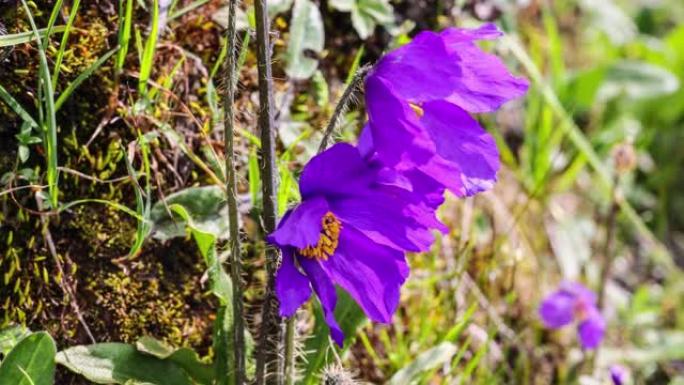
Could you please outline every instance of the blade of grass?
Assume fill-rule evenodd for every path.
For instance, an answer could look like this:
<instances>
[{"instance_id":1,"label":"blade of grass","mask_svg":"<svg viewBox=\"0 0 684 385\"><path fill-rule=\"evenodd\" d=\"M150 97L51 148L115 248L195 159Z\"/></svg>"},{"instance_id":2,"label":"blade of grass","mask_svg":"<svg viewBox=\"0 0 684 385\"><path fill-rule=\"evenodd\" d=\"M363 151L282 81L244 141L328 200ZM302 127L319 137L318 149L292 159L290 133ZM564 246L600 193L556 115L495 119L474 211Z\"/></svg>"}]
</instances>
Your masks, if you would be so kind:
<instances>
[{"instance_id":1,"label":"blade of grass","mask_svg":"<svg viewBox=\"0 0 684 385\"><path fill-rule=\"evenodd\" d=\"M65 211L76 206L89 203L97 203L106 205L114 208L123 212L140 221L143 221L147 220L134 211L127 207L121 204L116 202L103 199L81 199L74 201L70 202L63 205L59 208L58 213L60 213Z\"/></svg>"},{"instance_id":2,"label":"blade of grass","mask_svg":"<svg viewBox=\"0 0 684 385\"><path fill-rule=\"evenodd\" d=\"M9 34L0 36L0 48L18 45L35 41L36 37L33 31L22 32L13 34ZM51 33L57 33L65 31L65 26L57 26L52 29ZM47 35L47 27L42 29L38 30L39 38L41 38Z\"/></svg>"},{"instance_id":3,"label":"blade of grass","mask_svg":"<svg viewBox=\"0 0 684 385\"><path fill-rule=\"evenodd\" d=\"M101 57L80 74L75 80L68 84L68 85L60 95L57 99L55 106L55 110L59 110L68 99L74 91L104 63L115 53L120 49L120 47L116 47L111 50Z\"/></svg>"},{"instance_id":4,"label":"blade of grass","mask_svg":"<svg viewBox=\"0 0 684 385\"><path fill-rule=\"evenodd\" d=\"M129 43L131 35L132 18L133 4L132 0L119 1L119 21L118 42L120 49L117 55L115 68L116 72L120 72L123 68L128 50Z\"/></svg>"},{"instance_id":5,"label":"blade of grass","mask_svg":"<svg viewBox=\"0 0 684 385\"><path fill-rule=\"evenodd\" d=\"M128 173L133 181L134 189L136 200L136 213L145 220L138 220L135 236L135 240L129 251L129 257L135 257L140 250L145 240L151 231L150 220L151 201L150 176L149 149L145 138L139 134L137 143L139 144L141 151L141 156L143 167L143 171L145 175L145 189L144 193L137 181L138 177L136 172L132 165L128 156L124 156Z\"/></svg>"},{"instance_id":6,"label":"blade of grass","mask_svg":"<svg viewBox=\"0 0 684 385\"><path fill-rule=\"evenodd\" d=\"M147 87L147 83L150 77L152 69L154 63L154 59L158 37L159 19L159 0L154 0L153 6L150 32L145 43L141 63L140 74L138 88L139 92L144 96L146 96Z\"/></svg>"},{"instance_id":7,"label":"blade of grass","mask_svg":"<svg viewBox=\"0 0 684 385\"><path fill-rule=\"evenodd\" d=\"M38 30L30 10L25 0L21 0L37 41L40 63L40 80L43 93L41 102L45 105L45 114L44 121L41 119L41 126L45 130L47 158L47 180L49 188L49 197L52 208L56 208L58 204L58 179L59 173L57 168L58 164L57 151L57 125L56 121L54 96L48 64L44 45L41 41ZM49 35L49 27L48 32L46 36Z\"/></svg>"},{"instance_id":8,"label":"blade of grass","mask_svg":"<svg viewBox=\"0 0 684 385\"><path fill-rule=\"evenodd\" d=\"M57 0L53 8L49 18L48 23L46 30L46 34L43 36L42 45L47 46L49 42L49 38L51 34L58 15L61 10L63 4L63 0Z\"/></svg>"},{"instance_id":9,"label":"blade of grass","mask_svg":"<svg viewBox=\"0 0 684 385\"><path fill-rule=\"evenodd\" d=\"M362 45L357 51L353 61L346 78L345 82L345 86L349 86L352 82L359 68L360 64L362 58L365 53L365 46Z\"/></svg>"},{"instance_id":10,"label":"blade of grass","mask_svg":"<svg viewBox=\"0 0 684 385\"><path fill-rule=\"evenodd\" d=\"M0 85L0 98L18 115L26 122L30 124L34 127L38 127L37 123L34 119L21 105L5 88Z\"/></svg>"},{"instance_id":11,"label":"blade of grass","mask_svg":"<svg viewBox=\"0 0 684 385\"><path fill-rule=\"evenodd\" d=\"M61 66L72 26L80 6L80 0L74 0L70 14L61 40L59 49L56 56L55 61L52 78L52 85L53 89L57 87L57 82L61 68Z\"/></svg>"},{"instance_id":12,"label":"blade of grass","mask_svg":"<svg viewBox=\"0 0 684 385\"><path fill-rule=\"evenodd\" d=\"M192 3L178 10L171 13L167 20L170 21L180 17L206 4L211 0L197 0Z\"/></svg>"},{"instance_id":13,"label":"blade of grass","mask_svg":"<svg viewBox=\"0 0 684 385\"><path fill-rule=\"evenodd\" d=\"M607 196L613 188L613 179L611 173L604 165L588 139L562 105L558 97L550 85L546 83L539 69L520 43L507 34L503 39L504 43L510 50L526 71L533 83L537 86L546 102L560 121L558 128L564 132L593 169L596 173L603 188L603 193ZM669 270L676 270L670 251L658 240L626 199L618 201L621 211L638 232L655 248L650 255L653 261L664 266Z\"/></svg>"}]
</instances>

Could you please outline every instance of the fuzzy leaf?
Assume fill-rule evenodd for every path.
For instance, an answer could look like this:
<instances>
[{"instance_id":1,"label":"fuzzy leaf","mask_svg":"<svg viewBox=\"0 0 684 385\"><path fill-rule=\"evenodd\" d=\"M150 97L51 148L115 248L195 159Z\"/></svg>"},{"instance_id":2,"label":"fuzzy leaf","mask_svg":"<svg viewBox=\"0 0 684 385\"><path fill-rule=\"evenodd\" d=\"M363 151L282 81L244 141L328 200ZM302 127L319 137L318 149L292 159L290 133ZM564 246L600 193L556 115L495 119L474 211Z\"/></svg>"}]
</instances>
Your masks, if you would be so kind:
<instances>
[{"instance_id":1,"label":"fuzzy leaf","mask_svg":"<svg viewBox=\"0 0 684 385\"><path fill-rule=\"evenodd\" d=\"M376 26L379 25L390 24L394 22L394 16L393 9L388 0L356 0L351 12L352 23L355 29L361 38L365 39L372 35Z\"/></svg>"},{"instance_id":2,"label":"fuzzy leaf","mask_svg":"<svg viewBox=\"0 0 684 385\"><path fill-rule=\"evenodd\" d=\"M191 385L192 383L188 374L178 365L170 360L164 360L138 351L134 346L121 343L102 343L93 345L71 347L58 353L56 358L57 362L72 371L83 376L90 381L100 384L133 384L147 383L155 385Z\"/></svg>"},{"instance_id":3,"label":"fuzzy leaf","mask_svg":"<svg viewBox=\"0 0 684 385\"><path fill-rule=\"evenodd\" d=\"M444 342L418 355L415 360L394 374L387 385L394 385L411 384L417 379L420 374L435 369L451 360L458 350L456 346L449 342Z\"/></svg>"},{"instance_id":4,"label":"fuzzy leaf","mask_svg":"<svg viewBox=\"0 0 684 385\"><path fill-rule=\"evenodd\" d=\"M285 60L287 64L286 72L292 79L306 79L312 76L317 68L318 64L318 60L309 56L312 53L319 53L323 50L324 44L324 30L322 18L318 7L309 0L296 0L294 6L290 29L290 38L285 56Z\"/></svg>"},{"instance_id":5,"label":"fuzzy leaf","mask_svg":"<svg viewBox=\"0 0 684 385\"><path fill-rule=\"evenodd\" d=\"M170 195L163 201L157 202L152 208L150 216L154 224L153 229L153 236L163 241L176 237L183 237L187 234L185 220L176 216L171 218L167 207L175 204L183 207L192 219L194 227L204 232L209 233L217 237L224 235L228 228L228 218L224 211L226 206L224 193L219 186L205 186L203 187L191 187Z\"/></svg>"},{"instance_id":6,"label":"fuzzy leaf","mask_svg":"<svg viewBox=\"0 0 684 385\"><path fill-rule=\"evenodd\" d=\"M605 100L622 95L634 100L653 98L670 94L679 89L679 81L676 76L664 68L644 62L628 60L623 60L610 67L606 73L606 78L598 93L600 99Z\"/></svg>"},{"instance_id":7,"label":"fuzzy leaf","mask_svg":"<svg viewBox=\"0 0 684 385\"><path fill-rule=\"evenodd\" d=\"M136 343L136 347L140 352L148 354L161 359L167 359L175 363L182 368L198 383L204 385L211 385L213 380L213 370L212 366L202 362L196 352L188 348L182 348L176 349L160 341L148 336L142 336Z\"/></svg>"}]
</instances>

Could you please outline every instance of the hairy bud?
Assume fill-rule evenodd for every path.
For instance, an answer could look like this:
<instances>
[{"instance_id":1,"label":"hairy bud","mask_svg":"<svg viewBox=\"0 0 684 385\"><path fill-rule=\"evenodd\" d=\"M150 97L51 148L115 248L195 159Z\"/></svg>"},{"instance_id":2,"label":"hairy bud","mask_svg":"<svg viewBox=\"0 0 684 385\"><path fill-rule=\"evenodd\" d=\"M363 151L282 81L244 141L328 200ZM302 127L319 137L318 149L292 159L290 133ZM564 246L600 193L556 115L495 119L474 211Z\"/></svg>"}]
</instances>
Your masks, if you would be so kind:
<instances>
[{"instance_id":1,"label":"hairy bud","mask_svg":"<svg viewBox=\"0 0 684 385\"><path fill-rule=\"evenodd\" d=\"M633 170L636 166L637 161L637 157L636 152L633 145L627 142L623 142L614 146L611 152L615 170L619 175L625 174Z\"/></svg>"},{"instance_id":2,"label":"hairy bud","mask_svg":"<svg viewBox=\"0 0 684 385\"><path fill-rule=\"evenodd\" d=\"M323 378L323 385L356 385L357 383L353 378L352 374L345 370L342 366L338 365L332 365L327 367L324 371Z\"/></svg>"}]
</instances>

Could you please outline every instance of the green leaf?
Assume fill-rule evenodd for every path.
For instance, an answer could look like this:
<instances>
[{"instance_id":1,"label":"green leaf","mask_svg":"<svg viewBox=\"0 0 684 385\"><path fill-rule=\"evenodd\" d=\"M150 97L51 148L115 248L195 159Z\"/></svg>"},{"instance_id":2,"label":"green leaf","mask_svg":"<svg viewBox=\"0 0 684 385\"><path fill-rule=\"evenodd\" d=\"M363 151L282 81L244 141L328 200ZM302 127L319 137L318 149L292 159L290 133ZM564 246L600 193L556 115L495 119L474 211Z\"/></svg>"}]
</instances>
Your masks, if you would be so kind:
<instances>
[{"instance_id":1,"label":"green leaf","mask_svg":"<svg viewBox=\"0 0 684 385\"><path fill-rule=\"evenodd\" d=\"M19 159L21 163L25 163L28 160L29 156L29 149L26 145L20 144L18 148L18 153Z\"/></svg>"},{"instance_id":2,"label":"green leaf","mask_svg":"<svg viewBox=\"0 0 684 385\"><path fill-rule=\"evenodd\" d=\"M653 98L670 94L678 90L679 86L679 82L676 76L664 68L644 62L629 60L624 60L616 63L607 70L605 80L598 93L600 99L605 100L624 95L628 98L635 100Z\"/></svg>"},{"instance_id":3,"label":"green leaf","mask_svg":"<svg viewBox=\"0 0 684 385\"><path fill-rule=\"evenodd\" d=\"M140 352L151 355L160 359L167 359L175 363L191 376L193 380L203 385L211 385L214 378L214 372L212 366L202 362L196 352L188 348L182 348L176 349L167 345L163 342L148 336L144 336L136 341L136 347Z\"/></svg>"},{"instance_id":4,"label":"green leaf","mask_svg":"<svg viewBox=\"0 0 684 385\"><path fill-rule=\"evenodd\" d=\"M173 218L169 215L168 205L181 205L192 219L194 227L204 232L208 232L218 238L226 233L228 228L228 218L225 214L226 205L224 192L217 186L204 186L202 187L191 187L170 195L163 201L158 202L151 208L150 217L154 224L153 229L154 237L163 241L176 237L186 237L186 224L183 219Z\"/></svg>"},{"instance_id":5,"label":"green leaf","mask_svg":"<svg viewBox=\"0 0 684 385\"><path fill-rule=\"evenodd\" d=\"M356 2L355 0L330 0L329 3L330 6L340 11L345 12L351 12Z\"/></svg>"},{"instance_id":6,"label":"green leaf","mask_svg":"<svg viewBox=\"0 0 684 385\"><path fill-rule=\"evenodd\" d=\"M0 330L0 355L7 355L23 338L27 336L31 333L28 329L23 326L17 325L13 325Z\"/></svg>"},{"instance_id":7,"label":"green leaf","mask_svg":"<svg viewBox=\"0 0 684 385\"><path fill-rule=\"evenodd\" d=\"M365 39L372 35L376 26L379 25L391 24L395 21L393 9L388 0L356 0L351 12L352 24L355 29L361 38Z\"/></svg>"},{"instance_id":8,"label":"green leaf","mask_svg":"<svg viewBox=\"0 0 684 385\"><path fill-rule=\"evenodd\" d=\"M387 385L400 385L413 383L413 381L417 379L419 375L426 372L437 368L449 362L458 351L457 347L452 343L448 342L444 342L418 355L415 360L394 374Z\"/></svg>"},{"instance_id":9,"label":"green leaf","mask_svg":"<svg viewBox=\"0 0 684 385\"><path fill-rule=\"evenodd\" d=\"M317 6L309 0L295 0L290 29L290 37L285 55L286 67L286 72L292 79L306 79L312 76L317 68L318 64L318 60L314 58L310 57L312 52L318 54L324 49L324 28L322 18L319 10Z\"/></svg>"},{"instance_id":10,"label":"green leaf","mask_svg":"<svg viewBox=\"0 0 684 385\"><path fill-rule=\"evenodd\" d=\"M267 3L270 17L271 16L288 11L292 6L294 0L267 0Z\"/></svg>"},{"instance_id":11,"label":"green leaf","mask_svg":"<svg viewBox=\"0 0 684 385\"><path fill-rule=\"evenodd\" d=\"M301 384L312 385L319 383L318 376L322 369L333 360L335 356L329 349L337 349L330 343L329 330L319 305L317 302L315 309L315 324L312 338L307 340L304 351L308 352L306 356L307 367L305 371L306 375ZM350 347L356 336L357 329L366 321L366 317L363 311L349 295L344 291L338 288L337 292L338 300L335 309L335 317L344 333L345 337L343 352Z\"/></svg>"},{"instance_id":12,"label":"green leaf","mask_svg":"<svg viewBox=\"0 0 684 385\"><path fill-rule=\"evenodd\" d=\"M134 346L121 343L103 343L93 345L72 347L58 353L56 357L57 362L72 371L83 376L90 381L100 384L114 384L147 383L155 385L192 385L189 375L177 364L170 360L164 360L138 351Z\"/></svg>"},{"instance_id":13,"label":"green leaf","mask_svg":"<svg viewBox=\"0 0 684 385\"><path fill-rule=\"evenodd\" d=\"M190 213L181 204L171 204L168 209L181 216L179 217L185 222L193 237L207 266L213 294L219 299L222 305L228 305L232 303L232 283L229 277L225 271L217 255L216 248L216 235L210 232L199 229Z\"/></svg>"},{"instance_id":14,"label":"green leaf","mask_svg":"<svg viewBox=\"0 0 684 385\"><path fill-rule=\"evenodd\" d=\"M21 340L9 353L0 365L0 384L25 385L52 385L54 380L56 347L54 342L50 335L44 332L40 332L30 335Z\"/></svg>"}]
</instances>

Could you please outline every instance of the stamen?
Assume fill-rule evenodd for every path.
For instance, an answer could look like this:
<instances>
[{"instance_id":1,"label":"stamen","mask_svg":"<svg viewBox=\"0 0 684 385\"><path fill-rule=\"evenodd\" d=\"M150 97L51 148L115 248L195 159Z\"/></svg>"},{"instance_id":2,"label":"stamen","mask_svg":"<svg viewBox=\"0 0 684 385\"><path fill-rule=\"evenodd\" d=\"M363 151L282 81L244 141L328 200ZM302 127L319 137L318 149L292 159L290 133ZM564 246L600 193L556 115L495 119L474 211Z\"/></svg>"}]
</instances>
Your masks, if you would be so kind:
<instances>
[{"instance_id":1,"label":"stamen","mask_svg":"<svg viewBox=\"0 0 684 385\"><path fill-rule=\"evenodd\" d=\"M332 212L327 212L322 218L322 229L317 244L314 246L309 246L303 249L299 249L299 254L305 257L318 260L327 260L336 250L339 244L339 237L342 227L341 223Z\"/></svg>"},{"instance_id":2,"label":"stamen","mask_svg":"<svg viewBox=\"0 0 684 385\"><path fill-rule=\"evenodd\" d=\"M409 105L413 110L419 118L422 118L424 114L424 110L423 109L420 105L412 103L409 103Z\"/></svg>"}]
</instances>

